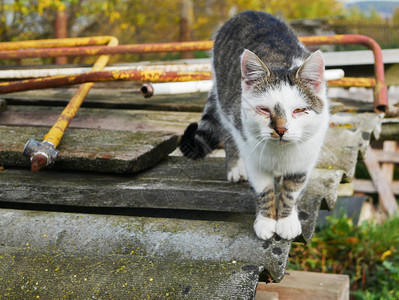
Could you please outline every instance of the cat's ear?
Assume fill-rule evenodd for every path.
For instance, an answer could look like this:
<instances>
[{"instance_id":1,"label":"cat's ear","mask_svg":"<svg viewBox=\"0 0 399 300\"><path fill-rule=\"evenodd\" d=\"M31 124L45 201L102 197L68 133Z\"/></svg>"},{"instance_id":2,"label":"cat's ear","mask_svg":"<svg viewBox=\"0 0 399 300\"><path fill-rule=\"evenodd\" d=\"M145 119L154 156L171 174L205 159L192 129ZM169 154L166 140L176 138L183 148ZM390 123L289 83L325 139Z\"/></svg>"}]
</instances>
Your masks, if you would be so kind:
<instances>
[{"instance_id":1,"label":"cat's ear","mask_svg":"<svg viewBox=\"0 0 399 300\"><path fill-rule=\"evenodd\" d=\"M317 51L311 54L306 60L296 73L296 77L301 79L304 82L311 88L313 89L316 94L320 92L325 83L324 74L325 65L321 50L317 50Z\"/></svg>"},{"instance_id":2,"label":"cat's ear","mask_svg":"<svg viewBox=\"0 0 399 300\"><path fill-rule=\"evenodd\" d=\"M251 87L253 83L263 77L268 77L272 74L270 71L260 59L259 57L249 50L245 49L241 57L241 71L242 79L244 84L247 88Z\"/></svg>"}]
</instances>

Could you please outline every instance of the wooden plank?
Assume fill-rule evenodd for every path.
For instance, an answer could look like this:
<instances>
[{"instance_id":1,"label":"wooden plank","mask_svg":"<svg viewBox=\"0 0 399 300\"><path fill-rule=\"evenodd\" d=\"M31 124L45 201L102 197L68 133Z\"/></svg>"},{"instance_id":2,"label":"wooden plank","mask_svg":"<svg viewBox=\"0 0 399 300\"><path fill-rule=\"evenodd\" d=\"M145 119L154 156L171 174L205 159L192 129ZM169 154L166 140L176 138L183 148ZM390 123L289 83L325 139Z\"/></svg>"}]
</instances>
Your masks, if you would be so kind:
<instances>
[{"instance_id":1,"label":"wooden plank","mask_svg":"<svg viewBox=\"0 0 399 300\"><path fill-rule=\"evenodd\" d=\"M110 172L122 173L125 172L137 172L152 167L176 148L177 144L177 136L171 133L159 132L137 132L106 130L76 129L69 129L66 132L58 149L60 151L55 164L55 168L87 171ZM7 166L15 166L30 167L30 161L22 155L24 145L30 137L40 141L49 128L37 127L5 126L0 126L0 134L1 138L0 151L0 165Z\"/></svg>"},{"instance_id":2,"label":"wooden plank","mask_svg":"<svg viewBox=\"0 0 399 300\"><path fill-rule=\"evenodd\" d=\"M377 193L377 190L375 186L371 180L361 179L354 179L353 183L355 192L366 193ZM393 181L390 185L390 187L392 191L395 195L399 195L399 181Z\"/></svg>"},{"instance_id":3,"label":"wooden plank","mask_svg":"<svg viewBox=\"0 0 399 300\"><path fill-rule=\"evenodd\" d=\"M278 294L278 299L283 300L283 299L310 300L328 299L335 300L349 300L349 276L345 275L328 274L322 273L298 271L288 271L289 275L286 275L280 283L259 283L257 290L257 297L263 293L261 292L274 292Z\"/></svg>"},{"instance_id":4,"label":"wooden plank","mask_svg":"<svg viewBox=\"0 0 399 300\"><path fill-rule=\"evenodd\" d=\"M366 154L365 163L373 182L377 189L379 196L379 202L381 206L389 215L393 215L397 213L399 208L395 197L394 196L390 187L383 176L377 159L371 147L368 147Z\"/></svg>"},{"instance_id":5,"label":"wooden plank","mask_svg":"<svg viewBox=\"0 0 399 300\"><path fill-rule=\"evenodd\" d=\"M189 123L200 121L201 113L185 112L161 111L138 110L116 109L80 108L75 117L69 126L69 128L105 129L112 130L143 131L166 131L181 135ZM41 126L52 126L63 109L59 107L43 106L20 106L10 105L8 111L0 114L0 125L7 125Z\"/></svg>"},{"instance_id":6,"label":"wooden plank","mask_svg":"<svg viewBox=\"0 0 399 300\"><path fill-rule=\"evenodd\" d=\"M182 209L234 212L254 214L255 210L253 195L247 182L233 184L226 181L224 158L208 158L202 161L192 161L182 157L170 157L151 169L132 176L125 176L114 174L81 173L51 170L44 170L33 176L29 170L6 169L0 173L0 201L20 203L29 203L92 207L136 207ZM308 221L323 199L330 203L336 202L337 190L342 174L339 170L315 170L311 175L305 195L304 211Z\"/></svg>"},{"instance_id":7,"label":"wooden plank","mask_svg":"<svg viewBox=\"0 0 399 300\"><path fill-rule=\"evenodd\" d=\"M74 207L149 208L230 212L235 213L249 213L252 217L255 212L255 202L251 191L247 183L232 184L227 182L226 177L223 158L208 158L202 161L191 161L182 157L172 157L153 168L134 176L126 176L107 174L74 173L51 170L44 170L33 176L29 170L16 170L7 168L0 173L0 201L12 203L50 204ZM311 173L311 178L304 194L298 205L299 216L302 226L302 239L306 241L311 240L316 224L320 202L325 201L331 210L336 204L337 188L342 177L342 171L332 170L316 170Z\"/></svg>"},{"instance_id":8,"label":"wooden plank","mask_svg":"<svg viewBox=\"0 0 399 300\"><path fill-rule=\"evenodd\" d=\"M376 149L372 151L376 152L375 153L377 160L382 163L399 164L399 152L394 152L396 151L389 152L381 150ZM387 140L386 142L388 142ZM384 143L385 145L385 142Z\"/></svg>"},{"instance_id":9,"label":"wooden plank","mask_svg":"<svg viewBox=\"0 0 399 300\"><path fill-rule=\"evenodd\" d=\"M207 100L207 93L200 93L177 95L160 95L149 98L145 98L140 94L138 89L121 89L117 88L95 88L91 90L89 95L84 100L82 107L111 108L137 109L171 111L203 112L202 111ZM76 90L76 88L59 88L57 89L46 89L7 94L1 95L11 105L51 105L66 106Z\"/></svg>"}]
</instances>

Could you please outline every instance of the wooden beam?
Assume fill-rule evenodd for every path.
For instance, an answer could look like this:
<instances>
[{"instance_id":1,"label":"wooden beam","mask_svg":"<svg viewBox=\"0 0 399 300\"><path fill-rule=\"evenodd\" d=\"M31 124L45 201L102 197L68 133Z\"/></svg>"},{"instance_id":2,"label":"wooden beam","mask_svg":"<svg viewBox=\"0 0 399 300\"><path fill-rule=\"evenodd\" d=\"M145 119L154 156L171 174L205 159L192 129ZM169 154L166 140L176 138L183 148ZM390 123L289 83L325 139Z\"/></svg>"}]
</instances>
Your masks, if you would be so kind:
<instances>
[{"instance_id":1,"label":"wooden beam","mask_svg":"<svg viewBox=\"0 0 399 300\"><path fill-rule=\"evenodd\" d=\"M377 190L371 180L361 179L355 179L353 180L354 190L355 192L366 193L377 193ZM390 185L390 187L394 195L399 195L399 181L393 181Z\"/></svg>"},{"instance_id":2,"label":"wooden beam","mask_svg":"<svg viewBox=\"0 0 399 300\"><path fill-rule=\"evenodd\" d=\"M398 204L394 195L389 185L385 179L382 172L375 153L369 146L366 152L366 157L364 161L368 169L370 175L379 195L379 202L381 206L389 215L393 215L397 213L399 209Z\"/></svg>"},{"instance_id":3,"label":"wooden beam","mask_svg":"<svg viewBox=\"0 0 399 300\"><path fill-rule=\"evenodd\" d=\"M381 170L384 177L388 184L391 185L393 181L394 168L394 164L390 162L383 162L381 166ZM396 151L396 142L394 141L385 141L383 144L383 153L395 153Z\"/></svg>"},{"instance_id":4,"label":"wooden beam","mask_svg":"<svg viewBox=\"0 0 399 300\"><path fill-rule=\"evenodd\" d=\"M384 163L388 163L399 164L399 152L394 152L396 151L390 152L383 150L372 150L374 151L378 161ZM395 143L397 142L392 142ZM388 142L387 140L386 142ZM385 142L384 143L385 145Z\"/></svg>"},{"instance_id":5,"label":"wooden beam","mask_svg":"<svg viewBox=\"0 0 399 300\"><path fill-rule=\"evenodd\" d=\"M270 283L266 284L261 282L258 286L255 300L266 299L271 299L269 298L262 298L263 294L273 292L278 294L278 299L349 299L349 276L345 275L327 274L313 272L295 271L288 271L287 274L280 283Z\"/></svg>"}]
</instances>

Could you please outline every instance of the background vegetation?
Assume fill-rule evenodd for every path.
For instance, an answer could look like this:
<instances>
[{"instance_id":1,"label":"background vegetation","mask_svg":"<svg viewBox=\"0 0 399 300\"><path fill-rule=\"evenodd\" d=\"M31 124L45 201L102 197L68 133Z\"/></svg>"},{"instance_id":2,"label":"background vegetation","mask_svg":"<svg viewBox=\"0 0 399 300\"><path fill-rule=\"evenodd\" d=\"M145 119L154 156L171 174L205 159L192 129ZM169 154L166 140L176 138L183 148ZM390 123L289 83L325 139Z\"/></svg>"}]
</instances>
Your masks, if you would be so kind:
<instances>
[{"instance_id":1,"label":"background vegetation","mask_svg":"<svg viewBox=\"0 0 399 300\"><path fill-rule=\"evenodd\" d=\"M370 222L365 222L359 226L354 225L349 217L343 216L329 218L327 223L320 231L316 233L311 243L307 244L293 244L288 269L303 270L327 273L346 274L350 276L352 297L356 299L399 299L399 217L393 218L380 225Z\"/></svg>"},{"instance_id":2,"label":"background vegetation","mask_svg":"<svg viewBox=\"0 0 399 300\"><path fill-rule=\"evenodd\" d=\"M101 35L115 35L122 44L131 43L178 41L180 37L180 5L182 1L148 0L144 1L136 0L106 0L102 1L92 0L0 0L0 41L8 41L49 38L54 37L54 24L56 11L65 11L68 17L68 33L69 37ZM332 0L298 0L294 1L288 0L203 0L201 1L192 1L193 7L193 12L191 36L192 40L206 40L210 39L219 26L233 15L246 9L263 10L279 16L285 20L306 19L323 19L335 29L343 33L350 31L350 28L360 33L365 31L378 34L376 28L380 26L386 27L399 26L399 9L390 20L385 19L375 11L366 15L355 7L344 9L340 1ZM396 37L392 32L384 33L386 37Z\"/></svg>"}]
</instances>

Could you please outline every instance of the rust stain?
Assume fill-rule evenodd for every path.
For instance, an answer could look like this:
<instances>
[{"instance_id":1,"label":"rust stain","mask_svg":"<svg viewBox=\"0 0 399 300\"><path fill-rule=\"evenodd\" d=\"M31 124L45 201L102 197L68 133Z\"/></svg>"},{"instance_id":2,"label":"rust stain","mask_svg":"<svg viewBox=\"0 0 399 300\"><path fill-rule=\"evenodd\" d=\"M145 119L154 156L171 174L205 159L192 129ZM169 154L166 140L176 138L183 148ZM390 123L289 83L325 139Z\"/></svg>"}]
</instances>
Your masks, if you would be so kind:
<instances>
[{"instance_id":1,"label":"rust stain","mask_svg":"<svg viewBox=\"0 0 399 300\"><path fill-rule=\"evenodd\" d=\"M38 155L34 155L31 162L31 168L32 172L36 172L45 167L46 167L47 163L47 157L44 156L40 154L36 154Z\"/></svg>"},{"instance_id":2,"label":"rust stain","mask_svg":"<svg viewBox=\"0 0 399 300\"><path fill-rule=\"evenodd\" d=\"M193 81L204 80L210 80L212 77L210 72L172 72L150 71L124 70L122 71L97 71L68 76L58 76L35 79L31 79L19 81L6 82L0 83L0 94L47 88L93 82L119 81L160 82Z\"/></svg>"}]
</instances>

